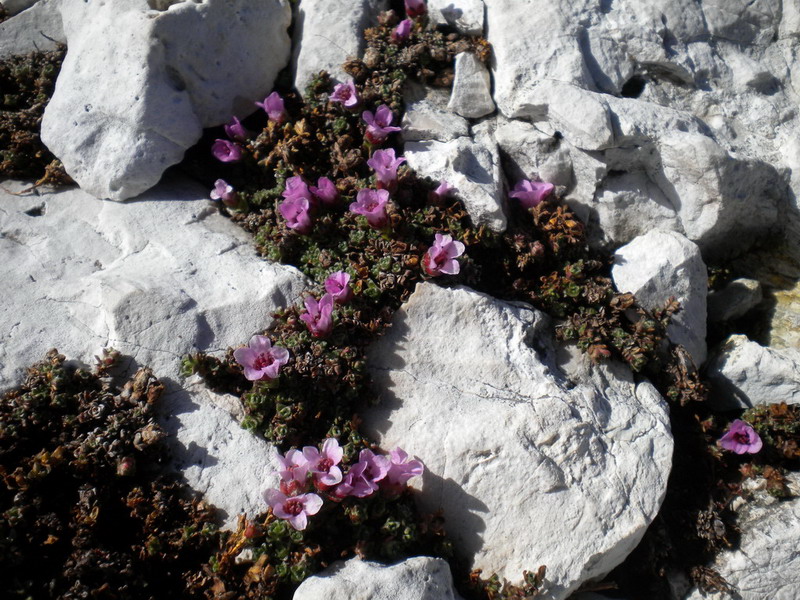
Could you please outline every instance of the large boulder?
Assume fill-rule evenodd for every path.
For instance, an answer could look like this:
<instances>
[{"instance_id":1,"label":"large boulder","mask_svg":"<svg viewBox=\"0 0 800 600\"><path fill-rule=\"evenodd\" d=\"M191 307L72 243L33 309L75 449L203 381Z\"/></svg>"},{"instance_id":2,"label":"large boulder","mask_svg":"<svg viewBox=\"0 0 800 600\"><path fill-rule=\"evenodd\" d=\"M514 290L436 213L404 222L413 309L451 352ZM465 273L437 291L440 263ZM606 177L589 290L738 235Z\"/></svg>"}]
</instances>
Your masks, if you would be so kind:
<instances>
[{"instance_id":1,"label":"large boulder","mask_svg":"<svg viewBox=\"0 0 800 600\"><path fill-rule=\"evenodd\" d=\"M584 581L606 574L634 548L660 507L671 465L672 443L666 404L648 382L635 383L628 369L619 364L593 369L578 357L564 372L557 365L548 318L527 305L502 302L464 287L449 289L423 282L395 316L391 331L371 348L368 361L376 383L386 390L382 405L363 414L368 432L377 437L383 447L401 446L426 464L419 501L424 511L442 511L456 549L468 566L520 582L523 570L535 571L541 564L548 566L544 599L564 599Z\"/></svg>"},{"instance_id":2,"label":"large boulder","mask_svg":"<svg viewBox=\"0 0 800 600\"><path fill-rule=\"evenodd\" d=\"M23 5L27 10L20 8L21 12L12 18L0 23L0 60L15 55L24 55L32 52L56 50L60 43L65 43L60 7L61 0L40 0L34 4L29 2L30 7Z\"/></svg>"},{"instance_id":3,"label":"large boulder","mask_svg":"<svg viewBox=\"0 0 800 600\"><path fill-rule=\"evenodd\" d=\"M344 562L335 563L327 569L305 580L298 588L293 596L293 600L353 600L358 599L381 600L460 600L460 596L454 591L449 565L443 559L428 557L417 557L407 559L395 565L389 566L354 558Z\"/></svg>"},{"instance_id":4,"label":"large boulder","mask_svg":"<svg viewBox=\"0 0 800 600\"><path fill-rule=\"evenodd\" d=\"M99 201L80 190L22 196L3 193L0 215L0 274L5 290L0 300L0 319L5 325L0 342L0 390L21 383L27 366L41 359L52 346L67 356L91 365L103 347L112 346L130 358L122 366L131 372L139 365L148 365L166 384L164 428L169 432L177 467L195 489L205 493L208 500L221 508L231 523L242 510L253 516L265 508L259 494L267 485L275 450L245 430L230 416L232 400L194 386L184 390L181 385L181 356L199 350L222 355L227 347L246 343L251 335L269 326L273 311L297 301L307 282L295 269L269 264L254 254L249 236L219 213L205 197L208 191L184 180L157 187L138 202L122 204Z\"/></svg>"},{"instance_id":5,"label":"large boulder","mask_svg":"<svg viewBox=\"0 0 800 600\"><path fill-rule=\"evenodd\" d=\"M42 126L42 140L63 163L67 172L84 190L99 198L126 199L141 193L157 183L165 169L181 160L185 151L200 139L202 128L226 123L234 115L248 115L270 90L276 75L288 62L291 44L286 30L291 20L287 0L242 0L234 4L223 0L165 3L143 0L108 0L104 2L62 0L61 12L68 51L52 98L45 111Z\"/></svg>"},{"instance_id":6,"label":"large boulder","mask_svg":"<svg viewBox=\"0 0 800 600\"><path fill-rule=\"evenodd\" d=\"M707 285L708 278L706 268L697 245L674 231L653 230L617 250L614 256L614 265L612 269L612 277L616 286L620 291L633 293L644 308L651 310L663 307L670 297L674 297L681 304L681 309L672 319L667 329L668 338L674 343L683 345L698 367L706 360Z\"/></svg>"}]
</instances>

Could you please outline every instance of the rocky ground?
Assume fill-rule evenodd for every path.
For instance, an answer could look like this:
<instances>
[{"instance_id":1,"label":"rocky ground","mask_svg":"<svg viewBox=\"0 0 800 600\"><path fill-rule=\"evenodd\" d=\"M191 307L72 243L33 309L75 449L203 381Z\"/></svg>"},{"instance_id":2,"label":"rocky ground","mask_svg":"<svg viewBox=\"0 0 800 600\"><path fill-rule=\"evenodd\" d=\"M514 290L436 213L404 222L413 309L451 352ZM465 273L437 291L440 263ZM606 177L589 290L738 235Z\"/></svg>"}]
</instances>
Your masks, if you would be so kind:
<instances>
[{"instance_id":1,"label":"rocky ground","mask_svg":"<svg viewBox=\"0 0 800 600\"><path fill-rule=\"evenodd\" d=\"M5 0L0 18L0 175L0 274L6 284L0 302L0 392L15 390L51 347L85 365L111 346L120 352L117 377L149 367L162 384L157 420L166 450L158 463L217 510L214 517L227 533L203 538L198 565L183 570L187 597L402 598L536 598L792 599L798 597L800 391L798 338L800 105L793 83L800 65L800 3L782 0L453 0L405 1L223 0ZM403 448L426 465L407 491L383 490L380 501L332 503L298 538L269 511L261 492L278 484L282 453L327 437L339 438L351 467L359 450ZM359 189L375 183L365 161L382 144L405 157L383 232L345 210ZM333 178L341 204L319 207L310 231L289 230L277 209L288 176ZM301 305L338 268L351 274L356 299L336 309L333 333L323 342L306 333ZM292 360L274 386L246 382L231 352L262 332L290 350ZM466 246L459 275L434 275L420 267L436 233L452 235ZM755 426L765 444L758 454L738 456L716 445L729 423L740 418ZM6 462L19 453L12 421L30 409L31 390L5 396L0 453ZM212 147L233 115L244 120L243 159L234 165L212 159ZM361 111L390 106L401 130L385 141L364 145ZM527 211L510 194L524 179L555 184L551 199ZM330 101L333 85L353 81L363 104L353 111ZM287 113L277 120L254 106L276 89L284 95ZM235 184L237 201L211 202L208 192L221 177ZM3 461L4 503L26 486ZM455 188L450 202L432 193L441 180ZM407 37L394 37L406 10L413 23ZM21 531L5 505L3 532ZM48 466L53 447L30 463Z\"/></svg>"}]
</instances>

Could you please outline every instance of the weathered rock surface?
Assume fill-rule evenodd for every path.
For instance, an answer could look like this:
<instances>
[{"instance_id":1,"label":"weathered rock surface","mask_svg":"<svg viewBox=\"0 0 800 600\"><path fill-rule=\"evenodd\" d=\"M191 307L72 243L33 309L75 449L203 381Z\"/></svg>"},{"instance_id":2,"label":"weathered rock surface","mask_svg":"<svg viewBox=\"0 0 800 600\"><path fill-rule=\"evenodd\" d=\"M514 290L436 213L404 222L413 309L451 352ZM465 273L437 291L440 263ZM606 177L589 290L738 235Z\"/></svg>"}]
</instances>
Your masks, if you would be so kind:
<instances>
[{"instance_id":1,"label":"weathered rock surface","mask_svg":"<svg viewBox=\"0 0 800 600\"><path fill-rule=\"evenodd\" d=\"M287 0L244 0L235 4L221 0L176 3L163 10L152 9L146 0L109 0L103 3L87 3L80 0L62 0L61 10L68 51L52 98L45 112L42 125L42 140L63 163L68 173L87 191L99 198L128 199L154 186L166 168L180 161L184 152L199 139L203 128L226 123L234 113L240 116L253 112L253 101L260 100L269 92L277 72L289 61L290 42L286 31L291 18Z\"/></svg>"},{"instance_id":2,"label":"weathered rock surface","mask_svg":"<svg viewBox=\"0 0 800 600\"><path fill-rule=\"evenodd\" d=\"M707 282L707 272L698 247L679 233L661 230L654 230L637 238L614 253L614 265L612 269L612 277L618 290L633 293L642 306L648 309L663 307L666 301L673 295L683 308L673 317L667 331L668 336L672 342L683 345L689 353L696 365L700 365L706 360Z\"/></svg>"},{"instance_id":3,"label":"weathered rock surface","mask_svg":"<svg viewBox=\"0 0 800 600\"><path fill-rule=\"evenodd\" d=\"M455 66L455 73L450 101L448 105L448 109L466 118L475 119L488 115L496 109L491 94L491 80L489 72L485 65L471 52L464 52L456 55Z\"/></svg>"},{"instance_id":4,"label":"weathered rock surface","mask_svg":"<svg viewBox=\"0 0 800 600\"><path fill-rule=\"evenodd\" d=\"M293 68L295 73L294 86L303 95L310 80L321 70L326 70L335 81L345 81L351 79L341 67L350 58L360 58L365 47L363 30L376 24L376 17L379 12L387 9L389 0L300 0L297 7L293 37Z\"/></svg>"},{"instance_id":5,"label":"weathered rock surface","mask_svg":"<svg viewBox=\"0 0 800 600\"><path fill-rule=\"evenodd\" d=\"M307 282L295 269L269 264L256 256L247 235L225 218L205 198L208 191L186 181L175 181L157 188L137 202L122 204L100 201L79 190L21 196L3 194L0 204L0 274L5 290L0 300L0 322L4 323L0 345L0 389L21 383L25 367L41 359L49 348L56 347L65 355L90 364L103 347L111 346L134 359L129 368L147 364L167 385L166 411L171 417L165 424L174 442L176 458L190 484L202 491L233 520L242 508L253 514L264 509L258 494L264 488L272 449L239 426L226 410L216 408L227 400L196 388L191 393L179 388L181 355L199 350L215 353L247 342L251 335L269 326L271 312L296 301Z\"/></svg>"},{"instance_id":6,"label":"weathered rock surface","mask_svg":"<svg viewBox=\"0 0 800 600\"><path fill-rule=\"evenodd\" d=\"M505 230L507 221L504 210L505 192L502 170L496 144L487 136L474 138L468 137L458 137L447 142L429 141L409 142L405 144L404 156L407 160L407 164L421 176L428 176L435 180L445 181L455 188L458 195L463 201L473 221L477 226L484 225L493 230L500 232Z\"/></svg>"},{"instance_id":7,"label":"weathered rock surface","mask_svg":"<svg viewBox=\"0 0 800 600\"><path fill-rule=\"evenodd\" d=\"M447 142L456 138L470 135L469 124L467 120L447 110L447 105L449 98L446 91L429 88L410 82L404 91L405 111L402 121L402 137L404 141L434 141Z\"/></svg>"},{"instance_id":8,"label":"weathered rock surface","mask_svg":"<svg viewBox=\"0 0 800 600\"><path fill-rule=\"evenodd\" d=\"M438 25L448 25L465 34L474 35L482 35L484 28L484 0L427 0L428 12L431 23Z\"/></svg>"},{"instance_id":9,"label":"weathered rock surface","mask_svg":"<svg viewBox=\"0 0 800 600\"><path fill-rule=\"evenodd\" d=\"M34 4L28 3L18 10L8 11L16 16L0 24L0 59L15 55L23 55L37 51L48 51L56 49L59 43L65 43L66 39L64 35L60 9L60 0L40 0Z\"/></svg>"},{"instance_id":10,"label":"weathered rock surface","mask_svg":"<svg viewBox=\"0 0 800 600\"><path fill-rule=\"evenodd\" d=\"M717 402L712 406L720 410L731 410L748 408L753 406L785 402L790 405L800 403L800 352L788 350L781 351L762 346L742 335L732 335L719 347L709 361L707 368L708 376L718 393L713 394Z\"/></svg>"},{"instance_id":11,"label":"weathered rock surface","mask_svg":"<svg viewBox=\"0 0 800 600\"><path fill-rule=\"evenodd\" d=\"M40 0L4 0L0 2L0 6L6 9L9 15L15 15L31 7Z\"/></svg>"},{"instance_id":12,"label":"weathered rock surface","mask_svg":"<svg viewBox=\"0 0 800 600\"><path fill-rule=\"evenodd\" d=\"M370 366L377 384L387 391L383 404L364 413L367 430L378 437L384 448L399 444L426 464L419 500L424 510L443 510L455 547L472 567L519 582L523 571L548 565L545 599L563 599L584 581L607 573L635 547L661 504L671 464L672 442L665 403L649 383L634 384L630 371L618 364L597 369L580 363L594 374L572 383L556 364L547 317L526 305L505 303L465 288L447 289L423 282L396 315L390 332L370 349Z\"/></svg>"},{"instance_id":13,"label":"weathered rock surface","mask_svg":"<svg viewBox=\"0 0 800 600\"><path fill-rule=\"evenodd\" d=\"M460 596L453 589L451 573L447 562L441 559L428 557L415 557L391 566L384 565L354 558L344 562L334 563L331 567L304 581L298 588L293 596L293 600L354 600L358 599L381 600L459 600Z\"/></svg>"},{"instance_id":14,"label":"weathered rock surface","mask_svg":"<svg viewBox=\"0 0 800 600\"><path fill-rule=\"evenodd\" d=\"M733 597L739 600L796 600L800 587L800 555L797 551L797 541L800 537L800 500L796 497L787 501L779 501L765 493L760 493L755 502L749 503L738 512L737 525L743 530L738 550L721 552L713 565L728 582L737 590ZM695 589L685 600L726 600L732 596L726 594L704 594ZM789 486L795 496L800 493L800 478L795 474L789 474Z\"/></svg>"},{"instance_id":15,"label":"weathered rock surface","mask_svg":"<svg viewBox=\"0 0 800 600\"><path fill-rule=\"evenodd\" d=\"M710 322L721 322L736 319L743 316L762 301L763 295L760 282L753 279L739 278L730 282L723 288L708 294L708 316Z\"/></svg>"}]
</instances>

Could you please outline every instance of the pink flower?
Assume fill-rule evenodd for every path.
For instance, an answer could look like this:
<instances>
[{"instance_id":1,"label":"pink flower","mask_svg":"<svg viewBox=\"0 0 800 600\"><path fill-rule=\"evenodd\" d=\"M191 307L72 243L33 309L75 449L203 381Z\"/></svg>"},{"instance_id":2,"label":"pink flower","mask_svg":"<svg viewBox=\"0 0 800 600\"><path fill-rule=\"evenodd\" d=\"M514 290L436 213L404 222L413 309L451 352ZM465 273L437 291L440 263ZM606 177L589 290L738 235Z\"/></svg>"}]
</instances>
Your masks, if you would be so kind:
<instances>
[{"instance_id":1,"label":"pink flower","mask_svg":"<svg viewBox=\"0 0 800 600\"><path fill-rule=\"evenodd\" d=\"M305 322L313 337L325 337L332 331L333 325L332 314L334 303L333 295L327 293L318 301L312 296L306 297L304 302L307 312L300 315L300 319Z\"/></svg>"},{"instance_id":2,"label":"pink flower","mask_svg":"<svg viewBox=\"0 0 800 600\"><path fill-rule=\"evenodd\" d=\"M270 95L266 97L263 103L256 102L255 104L263 109L267 114L269 120L280 124L286 119L287 115L285 108L284 101L278 93L273 91Z\"/></svg>"},{"instance_id":3,"label":"pink flower","mask_svg":"<svg viewBox=\"0 0 800 600\"><path fill-rule=\"evenodd\" d=\"M718 443L724 449L740 454L748 453L753 454L761 450L763 443L756 431L747 423L738 419L731 423L729 430L720 439Z\"/></svg>"},{"instance_id":4,"label":"pink flower","mask_svg":"<svg viewBox=\"0 0 800 600\"><path fill-rule=\"evenodd\" d=\"M330 102L339 102L348 108L354 108L361 102L353 81L352 80L347 83L343 83L337 84L329 98Z\"/></svg>"},{"instance_id":5,"label":"pink flower","mask_svg":"<svg viewBox=\"0 0 800 600\"><path fill-rule=\"evenodd\" d=\"M379 150L375 152L371 159L367 161L368 166L374 169L378 188L393 191L397 185L397 169L406 159L402 157L396 159L394 149L390 149L384 150Z\"/></svg>"},{"instance_id":6,"label":"pink flower","mask_svg":"<svg viewBox=\"0 0 800 600\"><path fill-rule=\"evenodd\" d=\"M235 207L237 204L237 195L233 187L224 180L222 179L216 180L213 188L210 194L211 199L219 201L220 199L226 206Z\"/></svg>"},{"instance_id":7,"label":"pink flower","mask_svg":"<svg viewBox=\"0 0 800 600\"><path fill-rule=\"evenodd\" d=\"M347 272L339 271L331 274L325 281L324 286L327 293L331 295L336 303L343 304L352 299L353 293L349 284L350 276Z\"/></svg>"},{"instance_id":8,"label":"pink flower","mask_svg":"<svg viewBox=\"0 0 800 600\"><path fill-rule=\"evenodd\" d=\"M392 32L390 37L392 42L396 44L406 40L409 36L411 31L412 23L411 19L403 19Z\"/></svg>"},{"instance_id":9,"label":"pink flower","mask_svg":"<svg viewBox=\"0 0 800 600\"><path fill-rule=\"evenodd\" d=\"M287 227L294 230L300 234L306 234L311 231L312 225L310 214L310 203L306 198L300 197L290 197L280 203L278 209L281 215L286 219Z\"/></svg>"},{"instance_id":10,"label":"pink flower","mask_svg":"<svg viewBox=\"0 0 800 600\"><path fill-rule=\"evenodd\" d=\"M212 146L211 150L214 157L223 162L238 162L242 157L242 149L238 144L225 140L217 139Z\"/></svg>"},{"instance_id":11,"label":"pink flower","mask_svg":"<svg viewBox=\"0 0 800 600\"><path fill-rule=\"evenodd\" d=\"M422 15L426 13L427 11L425 0L405 0L405 8L406 12L409 17L414 17Z\"/></svg>"},{"instance_id":12,"label":"pink flower","mask_svg":"<svg viewBox=\"0 0 800 600\"><path fill-rule=\"evenodd\" d=\"M335 494L340 497L351 496L362 498L372 494L379 489L378 482L385 478L391 466L389 459L375 454L370 449L363 449L359 455L359 461L351 467L341 484L337 487Z\"/></svg>"},{"instance_id":13,"label":"pink flower","mask_svg":"<svg viewBox=\"0 0 800 600\"><path fill-rule=\"evenodd\" d=\"M287 451L285 456L278 455L278 459L281 464L282 469L278 472L283 482L289 483L293 481L299 482L303 485L306 481L306 476L310 468L309 462L302 451L294 449Z\"/></svg>"},{"instance_id":14,"label":"pink flower","mask_svg":"<svg viewBox=\"0 0 800 600\"><path fill-rule=\"evenodd\" d=\"M527 180L522 180L516 184L513 191L509 193L509 196L520 200L520 204L526 208L534 207L541 203L545 198L552 194L555 186L551 183Z\"/></svg>"},{"instance_id":15,"label":"pink flower","mask_svg":"<svg viewBox=\"0 0 800 600\"><path fill-rule=\"evenodd\" d=\"M230 122L224 126L224 129L229 138L233 140L243 142L247 140L250 134L250 132L243 126L238 118L234 116Z\"/></svg>"},{"instance_id":16,"label":"pink flower","mask_svg":"<svg viewBox=\"0 0 800 600\"><path fill-rule=\"evenodd\" d=\"M349 208L351 212L365 216L370 226L376 229L381 229L386 225L388 218L386 211L386 205L389 199L389 192L383 189L379 190L363 189L357 193L356 202L351 203Z\"/></svg>"},{"instance_id":17,"label":"pink flower","mask_svg":"<svg viewBox=\"0 0 800 600\"><path fill-rule=\"evenodd\" d=\"M325 204L331 204L335 203L339 196L339 193L333 181L326 177L320 177L317 182L317 186L310 186L310 192Z\"/></svg>"},{"instance_id":18,"label":"pink flower","mask_svg":"<svg viewBox=\"0 0 800 600\"><path fill-rule=\"evenodd\" d=\"M318 513L322 506L323 500L316 494L310 493L289 497L280 491L273 489L267 489L263 495L265 500L271 508L275 516L282 519L287 520L294 529L302 531L307 527L308 517Z\"/></svg>"},{"instance_id":19,"label":"pink flower","mask_svg":"<svg viewBox=\"0 0 800 600\"><path fill-rule=\"evenodd\" d=\"M245 377L251 381L277 379L280 368L288 362L289 356L288 350L279 346L272 347L271 342L266 336L256 335L251 338L248 347L237 348L234 352L234 358L244 369Z\"/></svg>"},{"instance_id":20,"label":"pink flower","mask_svg":"<svg viewBox=\"0 0 800 600\"><path fill-rule=\"evenodd\" d=\"M362 112L362 119L367 123L367 127L365 135L366 139L373 145L378 145L382 143L390 133L401 131L401 127L391 126L394 116L390 108L386 105L381 105L376 110L375 114L369 111Z\"/></svg>"},{"instance_id":21,"label":"pink flower","mask_svg":"<svg viewBox=\"0 0 800 600\"><path fill-rule=\"evenodd\" d=\"M460 266L456 258L464 253L465 249L464 244L458 241L454 241L450 235L444 235L436 233L434 243L425 254L422 261L425 272L432 276L438 276L443 273L453 275L458 274L460 270Z\"/></svg>"},{"instance_id":22,"label":"pink flower","mask_svg":"<svg viewBox=\"0 0 800 600\"><path fill-rule=\"evenodd\" d=\"M391 487L398 488L404 486L410 478L423 474L424 466L422 462L418 460L408 460L409 455L399 447L390 452L390 466L386 476L385 483Z\"/></svg>"},{"instance_id":23,"label":"pink flower","mask_svg":"<svg viewBox=\"0 0 800 600\"><path fill-rule=\"evenodd\" d=\"M311 203L315 202L312 194L303 178L299 176L294 176L287 179L285 183L285 188L281 195L287 199L306 199Z\"/></svg>"},{"instance_id":24,"label":"pink flower","mask_svg":"<svg viewBox=\"0 0 800 600\"><path fill-rule=\"evenodd\" d=\"M309 471L313 474L316 482L326 488L338 484L342 481L343 477L341 469L337 466L341 461L343 456L343 451L335 438L327 438L323 444L321 453L316 447L308 446L303 448L303 454L307 462Z\"/></svg>"},{"instance_id":25,"label":"pink flower","mask_svg":"<svg viewBox=\"0 0 800 600\"><path fill-rule=\"evenodd\" d=\"M433 202L440 202L446 199L450 194L454 188L450 186L446 181L441 181L439 185L434 191L430 192L430 197Z\"/></svg>"}]
</instances>

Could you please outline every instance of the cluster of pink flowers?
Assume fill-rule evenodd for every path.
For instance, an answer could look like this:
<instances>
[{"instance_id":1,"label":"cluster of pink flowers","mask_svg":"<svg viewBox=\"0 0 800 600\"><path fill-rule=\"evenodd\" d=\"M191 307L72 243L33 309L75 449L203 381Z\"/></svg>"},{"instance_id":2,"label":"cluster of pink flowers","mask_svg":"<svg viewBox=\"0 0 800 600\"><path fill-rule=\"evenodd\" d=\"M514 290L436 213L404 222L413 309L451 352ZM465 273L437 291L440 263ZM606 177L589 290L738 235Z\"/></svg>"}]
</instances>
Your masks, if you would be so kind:
<instances>
[{"instance_id":1,"label":"cluster of pink flowers","mask_svg":"<svg viewBox=\"0 0 800 600\"><path fill-rule=\"evenodd\" d=\"M300 234L308 234L312 228L312 212L320 202L324 204L333 204L338 200L339 194L335 184L328 177L320 177L316 186L309 186L301 176L295 176L286 180L285 188L281 195L285 198L278 206L278 211L286 221L288 227Z\"/></svg>"},{"instance_id":2,"label":"cluster of pink flowers","mask_svg":"<svg viewBox=\"0 0 800 600\"><path fill-rule=\"evenodd\" d=\"M272 380L278 377L280 368L289 361L289 350L279 346L272 346L270 339L266 336L256 335L251 338L248 347L239 348L233 352L235 360L243 367L245 376L249 381Z\"/></svg>"},{"instance_id":3,"label":"cluster of pink flowers","mask_svg":"<svg viewBox=\"0 0 800 600\"><path fill-rule=\"evenodd\" d=\"M367 163L375 172L377 190L369 189L362 189L357 193L356 201L350 204L350 211L365 217L369 225L375 229L383 229L388 222L387 205L390 198L390 193L395 191L397 187L397 169L406 159L402 157L396 158L394 149L376 151Z\"/></svg>"},{"instance_id":4,"label":"cluster of pink flowers","mask_svg":"<svg viewBox=\"0 0 800 600\"><path fill-rule=\"evenodd\" d=\"M328 437L320 448L307 446L300 450L294 449L279 457L282 469L278 472L281 478L280 489L269 489L264 492L264 498L277 517L288 521L293 528L300 530L307 528L308 516L316 514L324 504L319 492L334 501L340 501L347 497L366 498L381 489L391 495L399 494L410 479L423 473L424 467L420 460L409 460L408 454L399 447L386 456L377 455L367 448L359 453L359 460L344 473L342 467L343 451L336 439Z\"/></svg>"},{"instance_id":5,"label":"cluster of pink flowers","mask_svg":"<svg viewBox=\"0 0 800 600\"><path fill-rule=\"evenodd\" d=\"M306 325L313 337L322 338L327 337L333 329L333 314L334 304L344 304L352 299L353 293L349 283L351 275L342 271L338 271L331 274L325 281L324 286L326 292L319 301L312 296L307 296L304 301L306 312L301 314L300 318Z\"/></svg>"}]
</instances>

